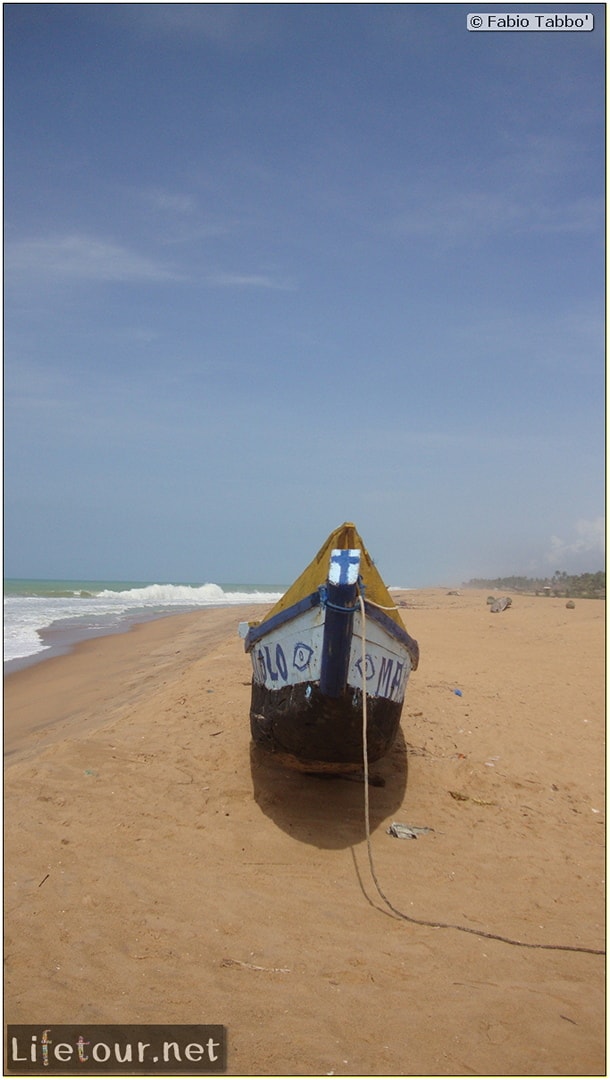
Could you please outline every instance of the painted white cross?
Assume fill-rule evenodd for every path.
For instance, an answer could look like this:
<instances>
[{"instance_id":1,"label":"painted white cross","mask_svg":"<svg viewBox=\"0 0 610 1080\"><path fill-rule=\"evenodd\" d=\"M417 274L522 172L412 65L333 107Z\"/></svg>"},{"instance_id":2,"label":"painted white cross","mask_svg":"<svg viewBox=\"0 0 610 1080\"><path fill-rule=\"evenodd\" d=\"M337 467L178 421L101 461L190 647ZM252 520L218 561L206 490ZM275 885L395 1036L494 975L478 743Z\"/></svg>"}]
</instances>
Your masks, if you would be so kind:
<instances>
[{"instance_id":1,"label":"painted white cross","mask_svg":"<svg viewBox=\"0 0 610 1080\"><path fill-rule=\"evenodd\" d=\"M334 585L356 585L358 577L361 549L336 549L331 551L331 555L328 581Z\"/></svg>"}]
</instances>

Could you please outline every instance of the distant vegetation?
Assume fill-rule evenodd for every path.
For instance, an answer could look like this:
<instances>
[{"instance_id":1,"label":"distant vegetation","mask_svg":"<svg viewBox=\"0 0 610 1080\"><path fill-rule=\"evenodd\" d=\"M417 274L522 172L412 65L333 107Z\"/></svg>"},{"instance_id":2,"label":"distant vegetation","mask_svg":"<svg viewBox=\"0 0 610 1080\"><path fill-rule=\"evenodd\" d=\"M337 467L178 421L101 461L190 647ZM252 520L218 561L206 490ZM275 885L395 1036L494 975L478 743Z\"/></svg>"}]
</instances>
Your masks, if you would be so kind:
<instances>
[{"instance_id":1,"label":"distant vegetation","mask_svg":"<svg viewBox=\"0 0 610 1080\"><path fill-rule=\"evenodd\" d=\"M472 579L465 583L465 587L518 592L540 595L548 594L559 597L604 598L606 586L604 571L569 576L566 571L556 571L551 578L531 578L519 576L512 576L494 579Z\"/></svg>"}]
</instances>

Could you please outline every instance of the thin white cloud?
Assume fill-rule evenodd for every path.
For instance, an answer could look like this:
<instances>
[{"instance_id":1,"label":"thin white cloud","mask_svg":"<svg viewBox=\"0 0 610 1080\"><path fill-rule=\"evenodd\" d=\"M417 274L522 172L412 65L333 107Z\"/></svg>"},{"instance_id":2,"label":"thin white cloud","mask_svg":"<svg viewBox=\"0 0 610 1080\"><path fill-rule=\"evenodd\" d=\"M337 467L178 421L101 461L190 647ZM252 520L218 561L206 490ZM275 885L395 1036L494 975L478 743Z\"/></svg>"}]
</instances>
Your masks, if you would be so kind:
<instances>
[{"instance_id":1,"label":"thin white cloud","mask_svg":"<svg viewBox=\"0 0 610 1080\"><path fill-rule=\"evenodd\" d=\"M185 193L177 192L173 192L158 188L154 188L144 192L145 199L156 209L174 214L183 215L190 215L197 211L197 203L193 196Z\"/></svg>"},{"instance_id":2,"label":"thin white cloud","mask_svg":"<svg viewBox=\"0 0 610 1080\"><path fill-rule=\"evenodd\" d=\"M26 275L56 281L71 279L105 282L147 282L181 280L182 276L173 269L154 259L149 258L123 246L94 237L80 234L25 239L7 243L5 254L5 273L10 281L11 275Z\"/></svg>"},{"instance_id":3,"label":"thin white cloud","mask_svg":"<svg viewBox=\"0 0 610 1080\"><path fill-rule=\"evenodd\" d=\"M446 245L454 245L463 242L481 242L499 234L512 233L540 233L603 234L603 201L592 198L566 200L557 205L530 197L529 201L520 197L518 193L489 190L472 190L448 194L444 192L413 194L409 201L409 209L395 214L389 225L389 230L399 237L428 239Z\"/></svg>"},{"instance_id":4,"label":"thin white cloud","mask_svg":"<svg viewBox=\"0 0 610 1080\"><path fill-rule=\"evenodd\" d=\"M72 403L74 399L74 390L73 381L68 374L57 367L38 361L34 361L22 356L17 364L5 364L5 401L8 415L21 421L27 416L41 412L54 414L66 407L66 401Z\"/></svg>"},{"instance_id":5,"label":"thin white cloud","mask_svg":"<svg viewBox=\"0 0 610 1080\"><path fill-rule=\"evenodd\" d=\"M551 547L545 557L546 563L558 569L562 569L562 562L573 560L574 556L590 555L594 557L603 557L605 552L605 520L603 516L593 519L581 519L576 522L575 529L576 537L569 542L557 536L551 536Z\"/></svg>"},{"instance_id":6,"label":"thin white cloud","mask_svg":"<svg viewBox=\"0 0 610 1080\"><path fill-rule=\"evenodd\" d=\"M421 193L409 199L410 207L394 217L391 227L396 234L406 237L432 239L448 245L475 238L483 238L499 230L518 227L523 222L524 209L517 200L509 200L498 193L481 191L471 191L452 194L440 191L435 195Z\"/></svg>"},{"instance_id":7,"label":"thin white cloud","mask_svg":"<svg viewBox=\"0 0 610 1080\"><path fill-rule=\"evenodd\" d=\"M196 195L183 191L157 187L150 187L135 191L138 213L144 208L146 224L150 233L154 235L156 242L165 246L174 245L198 245L200 241L225 236L235 231L236 221L212 217L201 208L200 201ZM130 190L129 195L133 196L134 192Z\"/></svg>"},{"instance_id":8,"label":"thin white cloud","mask_svg":"<svg viewBox=\"0 0 610 1080\"><path fill-rule=\"evenodd\" d=\"M146 345L154 341L158 340L159 336L158 332L150 328L144 327L127 327L121 328L119 327L110 335L119 341L125 341L131 343Z\"/></svg>"},{"instance_id":9,"label":"thin white cloud","mask_svg":"<svg viewBox=\"0 0 610 1080\"><path fill-rule=\"evenodd\" d=\"M117 4L112 18L118 19L137 36L145 38L162 36L165 41L170 37L199 48L202 42L214 47L232 51L244 52L277 42L280 31L276 13L266 10L270 5L242 3L145 3L139 4Z\"/></svg>"},{"instance_id":10,"label":"thin white cloud","mask_svg":"<svg viewBox=\"0 0 610 1080\"><path fill-rule=\"evenodd\" d=\"M524 133L519 124L519 135L499 137L497 154L489 158L474 175L454 176L449 187L443 178L430 177L427 183L412 183L407 189L399 190L392 181L388 190L389 201L398 209L389 220L389 230L400 236L425 239L449 246L465 242L481 242L501 235L530 233L603 236L605 206L600 171L598 175L597 196L587 187L587 194L568 195L564 190L555 198L552 193L557 190L557 177L568 178L575 184L581 167L582 146L578 134L571 138L547 133Z\"/></svg>"},{"instance_id":11,"label":"thin white cloud","mask_svg":"<svg viewBox=\"0 0 610 1080\"><path fill-rule=\"evenodd\" d=\"M527 226L532 232L583 234L589 235L597 233L601 239L603 232L603 215L604 211L602 200L591 197L584 197L564 202L558 208L549 203L536 207L531 217L531 223Z\"/></svg>"},{"instance_id":12,"label":"thin white cloud","mask_svg":"<svg viewBox=\"0 0 610 1080\"><path fill-rule=\"evenodd\" d=\"M292 291L296 288L295 284L287 279L274 278L264 274L218 273L210 274L207 280L210 285L225 287L241 287L285 291Z\"/></svg>"},{"instance_id":13,"label":"thin white cloud","mask_svg":"<svg viewBox=\"0 0 610 1080\"><path fill-rule=\"evenodd\" d=\"M80 234L67 234L53 237L24 239L7 243L5 254L5 281L19 283L23 278L56 283L71 281L146 283L193 280L193 274L181 273L174 267L158 259L144 256L132 249L92 236ZM206 273L202 282L212 287L254 288L281 291L293 291L297 286L288 278L264 273L214 272Z\"/></svg>"},{"instance_id":14,"label":"thin white cloud","mask_svg":"<svg viewBox=\"0 0 610 1080\"><path fill-rule=\"evenodd\" d=\"M512 358L521 357L528 366L535 365L550 372L561 370L578 370L598 373L603 370L605 332L602 296L597 299L579 300L556 311L552 306L548 311L541 309L518 317L499 308L481 312L475 324L469 323L455 324L453 353L465 363L488 356L503 357L512 363Z\"/></svg>"}]
</instances>

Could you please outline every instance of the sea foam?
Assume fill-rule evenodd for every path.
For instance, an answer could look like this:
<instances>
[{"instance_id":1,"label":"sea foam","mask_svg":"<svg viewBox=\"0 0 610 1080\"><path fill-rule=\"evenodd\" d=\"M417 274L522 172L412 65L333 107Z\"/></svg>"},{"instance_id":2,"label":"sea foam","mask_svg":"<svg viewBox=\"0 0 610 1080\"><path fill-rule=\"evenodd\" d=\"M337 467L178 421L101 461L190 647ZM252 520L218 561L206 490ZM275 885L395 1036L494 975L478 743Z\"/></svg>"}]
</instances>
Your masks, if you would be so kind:
<instances>
[{"instance_id":1,"label":"sea foam","mask_svg":"<svg viewBox=\"0 0 610 1080\"><path fill-rule=\"evenodd\" d=\"M122 588L82 588L75 582L72 589L55 589L51 595L42 587L37 590L30 588L27 595L16 594L6 589L4 603L4 662L35 656L50 648L40 635L52 626L73 631L84 638L97 634L117 632L139 619L173 612L195 610L201 607L247 604L274 604L282 592L264 591L252 586L238 586L225 589L214 583L198 585L153 584Z\"/></svg>"}]
</instances>

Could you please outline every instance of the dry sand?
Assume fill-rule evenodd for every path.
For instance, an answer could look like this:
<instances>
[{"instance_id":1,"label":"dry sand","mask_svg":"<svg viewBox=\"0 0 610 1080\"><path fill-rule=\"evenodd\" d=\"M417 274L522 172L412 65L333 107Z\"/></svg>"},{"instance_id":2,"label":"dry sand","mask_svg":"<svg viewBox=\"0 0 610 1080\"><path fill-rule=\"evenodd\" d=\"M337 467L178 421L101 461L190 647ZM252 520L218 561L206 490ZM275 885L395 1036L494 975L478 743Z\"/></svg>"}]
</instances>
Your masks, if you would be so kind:
<instances>
[{"instance_id":1,"label":"dry sand","mask_svg":"<svg viewBox=\"0 0 610 1080\"><path fill-rule=\"evenodd\" d=\"M236 633L238 619L262 615L260 607L179 615L143 625L123 635L85 642L72 653L10 675L5 684L5 931L7 950L4 1020L8 1023L219 1023L227 1026L229 1075L604 1075L604 956L579 952L524 948L458 931L415 925L391 914L375 889L368 866L361 782L302 776L278 769L251 752L248 721L250 662ZM578 600L573 611L561 599L514 597L512 610L492 615L480 591L427 590L404 594L406 628L420 641L421 663L409 682L399 739L390 755L373 769L387 784L370 788L373 857L378 881L394 907L415 918L459 924L533 943L604 948L604 609L601 602ZM435 830L414 840L395 839L385 832L393 820Z\"/></svg>"}]
</instances>

